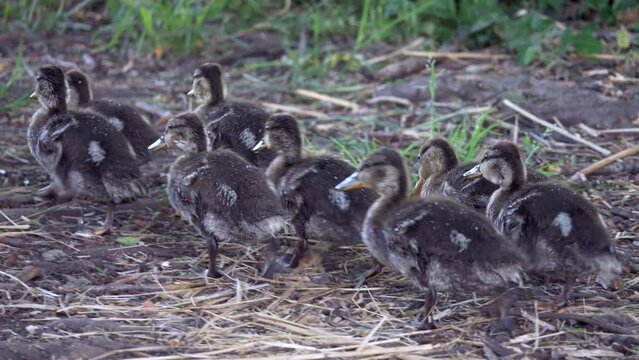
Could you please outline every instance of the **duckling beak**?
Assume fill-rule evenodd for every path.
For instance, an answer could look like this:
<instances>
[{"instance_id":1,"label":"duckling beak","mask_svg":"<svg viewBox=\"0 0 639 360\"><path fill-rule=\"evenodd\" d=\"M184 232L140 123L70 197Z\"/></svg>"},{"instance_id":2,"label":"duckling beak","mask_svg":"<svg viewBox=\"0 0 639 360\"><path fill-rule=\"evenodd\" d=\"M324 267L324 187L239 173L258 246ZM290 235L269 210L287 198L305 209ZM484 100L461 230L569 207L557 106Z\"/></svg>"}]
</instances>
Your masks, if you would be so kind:
<instances>
[{"instance_id":1,"label":"duckling beak","mask_svg":"<svg viewBox=\"0 0 639 360\"><path fill-rule=\"evenodd\" d=\"M422 189L425 183L425 181L421 178L420 178L415 186L415 187L410 196L410 198L412 198L416 199L421 197L421 195Z\"/></svg>"},{"instance_id":2,"label":"duckling beak","mask_svg":"<svg viewBox=\"0 0 639 360\"><path fill-rule=\"evenodd\" d=\"M192 88L186 95L189 97L195 97L195 92Z\"/></svg>"},{"instance_id":3,"label":"duckling beak","mask_svg":"<svg viewBox=\"0 0 639 360\"><path fill-rule=\"evenodd\" d=\"M166 144L164 136L162 136L158 139L152 144L148 146L148 149L153 151L158 152L162 151L168 148L168 145Z\"/></svg>"},{"instance_id":4,"label":"duckling beak","mask_svg":"<svg viewBox=\"0 0 639 360\"><path fill-rule=\"evenodd\" d=\"M37 95L35 91L31 94L30 94L29 98L33 100L36 100L37 99Z\"/></svg>"},{"instance_id":5,"label":"duckling beak","mask_svg":"<svg viewBox=\"0 0 639 360\"><path fill-rule=\"evenodd\" d=\"M348 191L362 188L364 187L362 183L358 180L358 178L359 172L355 172L334 187L337 190L344 191Z\"/></svg>"},{"instance_id":6,"label":"duckling beak","mask_svg":"<svg viewBox=\"0 0 639 360\"><path fill-rule=\"evenodd\" d=\"M268 150L270 150L263 139L262 139L253 147L252 151L255 152L260 152Z\"/></svg>"},{"instance_id":7,"label":"duckling beak","mask_svg":"<svg viewBox=\"0 0 639 360\"><path fill-rule=\"evenodd\" d=\"M480 164L477 165L463 174L464 177L469 178L476 178L482 176L482 174L480 170Z\"/></svg>"}]
</instances>

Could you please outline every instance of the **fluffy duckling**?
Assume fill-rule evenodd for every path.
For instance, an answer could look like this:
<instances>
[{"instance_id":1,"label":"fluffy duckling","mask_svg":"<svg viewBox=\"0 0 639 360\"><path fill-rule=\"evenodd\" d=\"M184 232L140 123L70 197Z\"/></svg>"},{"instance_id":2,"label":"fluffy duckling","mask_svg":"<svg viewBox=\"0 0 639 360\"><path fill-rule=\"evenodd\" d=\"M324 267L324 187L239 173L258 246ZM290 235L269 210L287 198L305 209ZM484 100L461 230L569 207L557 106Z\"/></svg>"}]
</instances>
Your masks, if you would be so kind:
<instances>
[{"instance_id":1,"label":"fluffy duckling","mask_svg":"<svg viewBox=\"0 0 639 360\"><path fill-rule=\"evenodd\" d=\"M521 284L522 278L519 250L499 234L493 226L482 214L451 199L436 197L408 201L409 182L406 167L399 154L394 150L382 149L368 157L356 172L336 186L336 189L347 190L365 187L375 190L380 196L369 209L363 224L362 238L371 253L380 263L395 268L416 285L427 292L425 307L426 316L421 326L425 328L433 327L430 315L437 298L437 291L490 293L508 289L511 283ZM506 302L499 302L500 318L494 329L508 328L510 320L507 315L508 309Z\"/></svg>"},{"instance_id":2,"label":"fluffy duckling","mask_svg":"<svg viewBox=\"0 0 639 360\"><path fill-rule=\"evenodd\" d=\"M435 194L442 194L456 199L463 203L475 208L485 208L491 194L496 190L497 186L481 178L471 179L463 177L464 173L476 165L476 163L464 164L460 165L453 149L447 141L439 138L434 138L424 144L421 148L418 156L419 166L419 179L410 197L424 197Z\"/></svg>"},{"instance_id":3,"label":"fluffy duckling","mask_svg":"<svg viewBox=\"0 0 639 360\"><path fill-rule=\"evenodd\" d=\"M229 149L237 153L253 164L260 167L266 167L273 158L272 154L264 153L259 154L251 150L263 136L264 125L269 116L268 112L254 105L246 103L231 103L225 101L226 89L223 79L221 65L209 62L201 65L194 71L192 88L187 95L192 96L204 102L195 111L205 123L205 133L208 139L208 151L219 149Z\"/></svg>"},{"instance_id":4,"label":"fluffy duckling","mask_svg":"<svg viewBox=\"0 0 639 360\"><path fill-rule=\"evenodd\" d=\"M103 227L94 231L99 235L110 231L112 225L114 205L125 201L129 201L146 194L147 190L144 182L140 180L140 172L136 164L135 155L124 136L106 120L97 114L88 112L71 112L66 109L67 88L62 70L56 66L48 65L38 69L36 80L36 89L32 97L36 97L43 106L33 116L27 133L30 150L39 163L45 168L53 180L52 184L39 191L38 195L50 195L64 201L76 197L84 198L108 204L107 216Z\"/></svg>"},{"instance_id":5,"label":"fluffy duckling","mask_svg":"<svg viewBox=\"0 0 639 360\"><path fill-rule=\"evenodd\" d=\"M216 264L219 241L249 241L253 240L270 241L271 248L261 276L272 277L276 264L274 260L278 245L276 236L285 226L284 212L275 193L271 190L262 172L233 152L226 150L207 152L205 134L200 120L195 113L185 113L171 119L167 124L164 135L148 148L157 151L167 148L173 149L180 154L169 170L167 188L170 204L191 222L208 242L209 264L208 277L218 277L222 275Z\"/></svg>"},{"instance_id":6,"label":"fluffy duckling","mask_svg":"<svg viewBox=\"0 0 639 360\"><path fill-rule=\"evenodd\" d=\"M472 178L464 177L464 173L479 163L473 162L465 164L459 164L454 150L446 140L439 138L435 138L426 142L421 148L418 156L419 164L419 179L410 197L424 197L435 194L441 194L455 199L467 205L477 209L485 210L492 193L497 190L498 186L481 177ZM530 182L545 181L547 177L530 170L531 177Z\"/></svg>"},{"instance_id":7,"label":"fluffy duckling","mask_svg":"<svg viewBox=\"0 0 639 360\"><path fill-rule=\"evenodd\" d=\"M487 209L487 215L497 226L503 234L513 239L528 257L528 269L534 273L544 273L553 277L559 275L565 279L565 285L556 304L563 307L568 304L571 292L577 275L588 272L598 272L597 281L605 287L620 288L622 284L619 275L623 270L615 255L615 251L606 226L596 209L591 203L570 189L554 182L545 182L532 184L527 182L527 173L516 145L509 142L500 142L488 148L478 165L465 174L469 177L481 175L500 188L491 196Z\"/></svg>"},{"instance_id":8,"label":"fluffy duckling","mask_svg":"<svg viewBox=\"0 0 639 360\"><path fill-rule=\"evenodd\" d=\"M362 189L348 193L333 189L341 180L356 170L346 162L330 156L304 157L302 153L302 139L296 119L289 114L279 114L268 118L265 127L265 137L253 149L259 151L267 149L274 151L277 155L266 170L267 177L280 196L282 204L292 217L292 223L300 240L288 265L295 268L308 247L308 237L335 243L351 243L360 241L361 225L368 208L376 197L372 190Z\"/></svg>"},{"instance_id":9,"label":"fluffy duckling","mask_svg":"<svg viewBox=\"0 0 639 360\"><path fill-rule=\"evenodd\" d=\"M88 78L81 70L74 69L68 71L65 75L70 91L70 98L77 100L77 105L80 110L92 111L101 115L105 118L117 129L124 135L133 148L137 158L142 163L147 163L150 159L150 152L146 147L160 136L158 133L141 115L134 107L111 100L94 100L92 94Z\"/></svg>"}]
</instances>

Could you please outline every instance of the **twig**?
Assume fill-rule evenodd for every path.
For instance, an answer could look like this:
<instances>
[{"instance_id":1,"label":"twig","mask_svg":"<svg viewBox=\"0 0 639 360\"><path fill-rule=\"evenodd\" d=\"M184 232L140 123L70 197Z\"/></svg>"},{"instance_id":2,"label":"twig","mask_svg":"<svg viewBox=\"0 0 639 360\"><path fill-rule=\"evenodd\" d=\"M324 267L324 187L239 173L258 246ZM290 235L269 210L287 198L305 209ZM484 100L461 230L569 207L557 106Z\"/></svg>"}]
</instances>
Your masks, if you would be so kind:
<instances>
[{"instance_id":1,"label":"twig","mask_svg":"<svg viewBox=\"0 0 639 360\"><path fill-rule=\"evenodd\" d=\"M266 102L261 102L262 106L273 112L282 111L294 114L316 118L321 119L328 119L329 117L325 114L320 112L309 110L304 109L297 106L289 105L278 104Z\"/></svg>"},{"instance_id":2,"label":"twig","mask_svg":"<svg viewBox=\"0 0 639 360\"><path fill-rule=\"evenodd\" d=\"M335 105L352 109L354 111L356 111L360 108L357 104L350 101L334 97L308 90L302 89L297 89L295 92L297 95L314 99L331 103Z\"/></svg>"},{"instance_id":3,"label":"twig","mask_svg":"<svg viewBox=\"0 0 639 360\"><path fill-rule=\"evenodd\" d=\"M426 57L435 58L449 58L455 60L463 59L482 60L503 60L513 58L509 55L505 54L473 53L474 52L441 52L419 51L406 50L401 53L407 56Z\"/></svg>"},{"instance_id":4,"label":"twig","mask_svg":"<svg viewBox=\"0 0 639 360\"><path fill-rule=\"evenodd\" d=\"M573 179L578 178L582 175L586 176L610 164L619 159L637 154L639 153L639 145L635 145L635 146L628 148L598 161L586 167L581 170L576 172L572 177Z\"/></svg>"},{"instance_id":5,"label":"twig","mask_svg":"<svg viewBox=\"0 0 639 360\"><path fill-rule=\"evenodd\" d=\"M364 350L364 349L368 344L372 338L377 332L384 323L386 322L387 318L385 315L378 323L367 335L356 349L356 352L360 352Z\"/></svg>"},{"instance_id":6,"label":"twig","mask_svg":"<svg viewBox=\"0 0 639 360\"><path fill-rule=\"evenodd\" d=\"M371 59L366 62L370 65L372 65L380 62L384 62L394 58L401 55L405 51L410 50L419 46L423 43L424 38L418 38L413 41L405 46L401 48L386 54Z\"/></svg>"},{"instance_id":7,"label":"twig","mask_svg":"<svg viewBox=\"0 0 639 360\"><path fill-rule=\"evenodd\" d=\"M539 314L539 319L556 320L561 320L566 321L571 320L576 321L587 324L596 326L604 330L609 331L615 333L627 335L637 335L637 332L633 330L614 324L606 322L602 320L587 316L583 315L568 313L561 313L547 312Z\"/></svg>"},{"instance_id":8,"label":"twig","mask_svg":"<svg viewBox=\"0 0 639 360\"><path fill-rule=\"evenodd\" d=\"M549 128L566 137L585 145L602 154L607 156L611 154L610 151L595 144L582 138L572 134L566 130L538 117L515 104L508 99L504 99L503 102L506 106L519 113L530 120L539 124L547 128Z\"/></svg>"}]
</instances>

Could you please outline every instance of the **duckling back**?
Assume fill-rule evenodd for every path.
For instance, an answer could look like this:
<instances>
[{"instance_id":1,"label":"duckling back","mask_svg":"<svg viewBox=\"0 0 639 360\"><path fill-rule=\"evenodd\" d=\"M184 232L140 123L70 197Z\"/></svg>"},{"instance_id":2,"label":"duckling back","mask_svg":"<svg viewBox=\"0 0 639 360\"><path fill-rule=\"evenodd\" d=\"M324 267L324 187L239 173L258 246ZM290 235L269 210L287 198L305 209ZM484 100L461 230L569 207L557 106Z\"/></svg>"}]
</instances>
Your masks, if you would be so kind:
<instances>
[{"instance_id":1,"label":"duckling back","mask_svg":"<svg viewBox=\"0 0 639 360\"><path fill-rule=\"evenodd\" d=\"M152 156L146 147L159 137L158 132L144 118L134 107L111 100L95 100L87 104L85 108L100 114L116 128L121 132L131 145L136 155L136 157L140 163L145 163L149 161Z\"/></svg>"},{"instance_id":2,"label":"duckling back","mask_svg":"<svg viewBox=\"0 0 639 360\"><path fill-rule=\"evenodd\" d=\"M252 164L263 168L267 166L275 155L268 153L255 153L252 149L264 135L264 125L269 116L268 112L258 107L251 104L241 103L223 103L212 108L204 105L199 108L197 112L206 124L205 131L208 141L208 150L227 149L233 151Z\"/></svg>"},{"instance_id":3,"label":"duckling back","mask_svg":"<svg viewBox=\"0 0 639 360\"><path fill-rule=\"evenodd\" d=\"M529 256L529 265L534 272L567 272L576 274L591 271L599 271L601 281L605 286L621 273L621 266L615 256L615 250L605 224L594 206L585 199L568 188L557 183L546 182L537 184L529 184L513 194L498 211L497 204L489 207L489 213L502 232L514 239Z\"/></svg>"},{"instance_id":4,"label":"duckling back","mask_svg":"<svg viewBox=\"0 0 639 360\"><path fill-rule=\"evenodd\" d=\"M258 169L229 150L219 150L212 152L203 152L181 157L171 166L168 182L169 199L173 207L189 218L190 222L205 235L211 234L223 241L234 241L265 240L280 232L284 226L284 212L277 197L268 185L265 177Z\"/></svg>"},{"instance_id":5,"label":"duckling back","mask_svg":"<svg viewBox=\"0 0 639 360\"><path fill-rule=\"evenodd\" d=\"M70 112L50 117L40 133L37 151L48 172L52 175L54 181L60 189L75 196L97 201L118 203L135 199L136 197L146 194L147 188L141 179L134 152L124 137L109 123L97 114L81 112Z\"/></svg>"},{"instance_id":6,"label":"duckling back","mask_svg":"<svg viewBox=\"0 0 639 360\"><path fill-rule=\"evenodd\" d=\"M372 190L360 189L349 192L335 191L335 186L344 178L351 174L355 169L344 161L328 156L321 156L306 159L290 167L285 174L277 183L277 189L285 208L294 214L303 218L306 224L306 231L311 238L335 242L346 243L358 242L361 238L361 227L367 211L370 206L377 197Z\"/></svg>"},{"instance_id":7,"label":"duckling back","mask_svg":"<svg viewBox=\"0 0 639 360\"><path fill-rule=\"evenodd\" d=\"M504 288L512 284L522 284L522 255L516 247L497 232L490 222L477 212L453 200L436 197L403 203L389 215L378 233L386 238L388 258L393 266L420 287L425 288L432 286L438 289L456 292L473 291L486 292L498 288Z\"/></svg>"}]
</instances>

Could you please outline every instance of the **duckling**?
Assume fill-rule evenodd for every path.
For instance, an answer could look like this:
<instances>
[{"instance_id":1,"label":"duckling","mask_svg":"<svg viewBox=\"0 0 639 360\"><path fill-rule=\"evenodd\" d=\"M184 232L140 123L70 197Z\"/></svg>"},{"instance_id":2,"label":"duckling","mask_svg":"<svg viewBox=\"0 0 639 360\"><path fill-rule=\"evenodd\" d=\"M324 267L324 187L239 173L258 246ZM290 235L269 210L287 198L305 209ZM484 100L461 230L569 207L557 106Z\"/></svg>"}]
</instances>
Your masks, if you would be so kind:
<instances>
[{"instance_id":1,"label":"duckling","mask_svg":"<svg viewBox=\"0 0 639 360\"><path fill-rule=\"evenodd\" d=\"M430 315L437 298L437 289L454 293L472 291L481 293L496 292L510 288L511 283L522 284L521 256L517 248L498 233L494 227L482 214L451 199L436 196L408 201L409 182L406 167L399 154L392 149L381 149L368 157L357 171L337 185L336 189L345 191L365 187L375 190L380 196L369 209L363 224L362 239L373 256L382 264L393 267L409 279L418 287L427 292L424 312L426 316L420 327L429 328L433 326ZM494 329L510 327L507 304L503 301L499 305L500 318Z\"/></svg>"},{"instance_id":2,"label":"duckling","mask_svg":"<svg viewBox=\"0 0 639 360\"><path fill-rule=\"evenodd\" d=\"M156 140L159 136L158 132L154 129L134 107L111 100L94 100L88 78L81 70L73 69L66 72L65 76L70 90L70 99L77 99L77 109L96 112L105 118L117 129L124 135L133 148L137 158L142 163L149 162L151 153L147 148L148 144Z\"/></svg>"},{"instance_id":3,"label":"duckling","mask_svg":"<svg viewBox=\"0 0 639 360\"><path fill-rule=\"evenodd\" d=\"M615 249L611 241L606 225L596 209L591 203L570 189L555 182L528 183L526 171L516 145L509 142L498 142L487 149L479 164L465 174L466 177L482 176L492 183L498 185L499 189L493 193L488 204L486 214L493 221L503 234L513 239L527 256L528 271L535 273L543 273L554 277L558 275L565 279L565 285L557 300L557 306L567 306L577 275L589 272L598 272L597 281L605 287L620 288L622 283L619 277L622 268L615 255Z\"/></svg>"},{"instance_id":4,"label":"duckling","mask_svg":"<svg viewBox=\"0 0 639 360\"><path fill-rule=\"evenodd\" d=\"M264 168L269 164L274 155L267 153L259 154L251 150L263 136L264 125L269 116L268 112L254 105L246 103L231 103L225 101L226 89L223 79L221 65L209 62L201 65L194 71L192 88L187 95L194 97L204 102L194 110L206 124L205 131L208 141L208 150L212 151L216 149L229 149L237 153L245 159L255 165Z\"/></svg>"},{"instance_id":5,"label":"duckling","mask_svg":"<svg viewBox=\"0 0 639 360\"><path fill-rule=\"evenodd\" d=\"M272 277L276 263L273 257L279 245L276 235L281 232L285 225L284 212L275 193L270 188L265 177L261 171L235 153L228 150L206 151L206 140L201 121L195 113L184 113L173 118L167 123L165 134L148 148L152 150L174 149L180 154L169 170L167 188L171 205L183 215L207 239L209 259L208 277L219 277L223 274L218 270L216 262L219 241L248 241L256 239L261 241L270 240L270 250L262 273L263 277Z\"/></svg>"},{"instance_id":6,"label":"duckling","mask_svg":"<svg viewBox=\"0 0 639 360\"><path fill-rule=\"evenodd\" d=\"M308 249L308 236L333 243L351 243L360 241L361 225L367 210L376 196L371 190L361 189L347 194L333 189L336 184L355 170L351 165L339 159L330 156L304 157L302 153L302 140L297 121L293 116L286 114L278 114L271 117L266 121L264 138L255 146L254 151L261 151L267 149L274 151L277 155L265 171L267 177L280 196L283 207L289 211L296 234L300 239L289 263L289 267L296 267L300 259Z\"/></svg>"},{"instance_id":7,"label":"duckling","mask_svg":"<svg viewBox=\"0 0 639 360\"><path fill-rule=\"evenodd\" d=\"M482 177L468 178L463 176L465 172L476 166L478 162L459 164L454 150L446 140L439 138L435 138L426 142L421 148L418 157L420 166L419 173L419 179L411 195L412 198L428 196L434 194L441 194L455 199L474 208L484 211L491 195L498 187ZM547 180L545 176L533 171L528 171L531 175L530 181L537 182Z\"/></svg>"},{"instance_id":8,"label":"duckling","mask_svg":"<svg viewBox=\"0 0 639 360\"><path fill-rule=\"evenodd\" d=\"M67 110L66 100L68 91L62 70L57 66L45 65L38 70L36 78L36 89L32 96L37 98L43 107L33 115L27 134L29 146L34 156L54 180L52 184L40 191L54 196L63 201L69 200L74 197L84 198L108 204L107 216L103 227L95 230L97 236L111 231L115 204L132 200L147 193L146 184L140 178L140 171L136 165L135 154L122 134L106 120L97 114L88 112L71 112Z\"/></svg>"}]
</instances>

